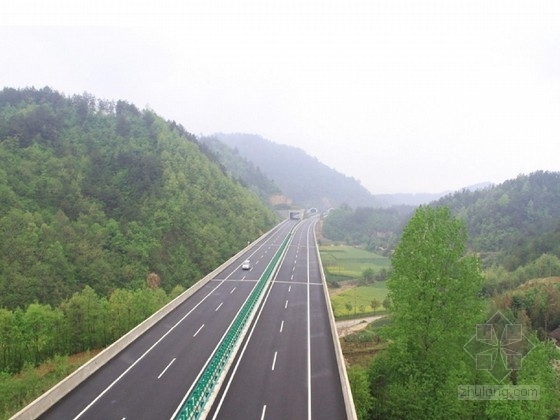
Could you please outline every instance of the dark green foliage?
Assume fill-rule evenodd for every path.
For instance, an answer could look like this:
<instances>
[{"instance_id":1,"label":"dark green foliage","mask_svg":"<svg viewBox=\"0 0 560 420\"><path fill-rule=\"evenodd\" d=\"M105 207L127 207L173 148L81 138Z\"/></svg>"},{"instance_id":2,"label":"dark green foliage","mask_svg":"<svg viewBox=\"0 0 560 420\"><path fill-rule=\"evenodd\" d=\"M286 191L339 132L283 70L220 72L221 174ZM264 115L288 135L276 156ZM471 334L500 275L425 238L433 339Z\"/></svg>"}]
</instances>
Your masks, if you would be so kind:
<instances>
[{"instance_id":1,"label":"dark green foliage","mask_svg":"<svg viewBox=\"0 0 560 420\"><path fill-rule=\"evenodd\" d=\"M137 288L143 286L149 273L154 272L161 278L161 285L167 292L177 285L187 287L275 224L274 216L258 198L224 173L218 163L209 159L193 136L175 122L166 122L149 110L140 110L124 101L108 102L86 95L68 98L48 88L18 90L6 88L0 92L0 307L15 309L36 302L55 306L88 285L99 295L106 296L116 288ZM99 338L91 338L93 345Z\"/></svg>"},{"instance_id":2,"label":"dark green foliage","mask_svg":"<svg viewBox=\"0 0 560 420\"><path fill-rule=\"evenodd\" d=\"M521 175L500 185L473 191L465 190L447 196L430 205L449 207L453 215L464 221L467 227L469 249L479 255L487 277L482 293L489 297L496 293L516 287L525 281L533 278L560 275L560 172L549 172L539 171L528 175ZM331 211L324 223L323 234L329 239L357 245L365 245L369 248L390 253L398 241L402 228L410 216L410 211L394 208L386 209L360 208L353 210L347 206Z\"/></svg>"},{"instance_id":3,"label":"dark green foliage","mask_svg":"<svg viewBox=\"0 0 560 420\"><path fill-rule=\"evenodd\" d=\"M351 386L352 394L358 420L368 420L373 403L373 399L368 389L368 378L366 370L359 366L353 366L348 369L348 378Z\"/></svg>"},{"instance_id":4,"label":"dark green foliage","mask_svg":"<svg viewBox=\"0 0 560 420\"><path fill-rule=\"evenodd\" d=\"M550 253L560 257L560 172L538 171L529 175L521 175L500 185L482 190L472 191L465 190L442 198L434 204L448 206L453 213L465 220L469 232L470 246L478 252L482 252L488 265L494 263L503 265L509 272L534 260L544 253Z\"/></svg>"},{"instance_id":5,"label":"dark green foliage","mask_svg":"<svg viewBox=\"0 0 560 420\"><path fill-rule=\"evenodd\" d=\"M335 241L343 241L351 245L365 244L368 250L379 252L387 251L394 247L400 235L404 225L414 210L414 207L403 206L388 208L376 208L366 207L353 210L348 206L342 206L338 209L330 210L328 217L325 218L323 226L323 233L325 237Z\"/></svg>"}]
</instances>

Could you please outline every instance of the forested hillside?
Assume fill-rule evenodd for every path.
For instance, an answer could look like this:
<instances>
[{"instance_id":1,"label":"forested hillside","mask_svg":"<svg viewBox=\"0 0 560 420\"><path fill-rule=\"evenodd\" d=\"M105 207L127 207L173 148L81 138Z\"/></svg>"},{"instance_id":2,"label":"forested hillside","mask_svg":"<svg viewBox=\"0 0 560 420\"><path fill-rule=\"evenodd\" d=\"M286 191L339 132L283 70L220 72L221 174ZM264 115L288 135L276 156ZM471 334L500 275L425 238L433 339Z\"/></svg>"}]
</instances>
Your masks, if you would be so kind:
<instances>
[{"instance_id":1,"label":"forested hillside","mask_svg":"<svg viewBox=\"0 0 560 420\"><path fill-rule=\"evenodd\" d=\"M415 210L413 206L396 206L389 208L358 207L354 210L347 205L331 211L323 224L323 235L330 240L344 242L353 245L364 245L368 250L384 253L389 256L392 248L396 245L403 227L405 223Z\"/></svg>"},{"instance_id":2,"label":"forested hillside","mask_svg":"<svg viewBox=\"0 0 560 420\"><path fill-rule=\"evenodd\" d=\"M248 188L256 193L264 202L268 202L271 196L283 194L278 186L261 171L261 169L252 162L240 155L238 151L227 146L215 137L201 137L199 140L204 147L208 148L208 153L214 154L216 160L223 166L225 171Z\"/></svg>"},{"instance_id":3,"label":"forested hillside","mask_svg":"<svg viewBox=\"0 0 560 420\"><path fill-rule=\"evenodd\" d=\"M104 101L87 94L67 97L48 88L17 90L5 87L0 93L0 307L12 308L23 307L34 302L56 305L87 285L104 297L117 288L134 288L145 286L148 278L152 287L161 285L167 293L176 285L188 286L275 224L274 216L256 196L223 172L219 164L211 160L191 134L174 122L167 122L149 109L141 110L124 101Z\"/></svg>"},{"instance_id":4,"label":"forested hillside","mask_svg":"<svg viewBox=\"0 0 560 420\"><path fill-rule=\"evenodd\" d=\"M464 190L442 198L433 204L448 207L458 216L466 221L469 233L470 248L482 253L487 264L496 263L505 266L509 271L534 260L546 252L560 257L560 172L551 172L539 171L528 175L521 175L497 186L475 191Z\"/></svg>"},{"instance_id":5,"label":"forested hillside","mask_svg":"<svg viewBox=\"0 0 560 420\"><path fill-rule=\"evenodd\" d=\"M307 154L303 150L290 146L277 144L256 135L242 134L216 134L215 137L247 159L252 162L288 196L298 205L306 207L316 207L323 210L345 204L352 206L374 206L379 204L372 194L355 179L344 175L325 165Z\"/></svg>"},{"instance_id":6,"label":"forested hillside","mask_svg":"<svg viewBox=\"0 0 560 420\"><path fill-rule=\"evenodd\" d=\"M528 175L522 175L498 185L476 190L463 190L446 196L429 204L433 206L445 206L450 208L453 214L465 221L468 229L469 247L481 256L486 266L495 264L503 266L508 270L514 270L535 260L543 254L548 253L560 257L560 173L539 171ZM324 234L330 239L365 245L372 249L380 246L387 248L394 245L412 212L413 207L393 207L388 209L368 208L358 208L354 210L345 206L333 211L324 223Z\"/></svg>"}]
</instances>

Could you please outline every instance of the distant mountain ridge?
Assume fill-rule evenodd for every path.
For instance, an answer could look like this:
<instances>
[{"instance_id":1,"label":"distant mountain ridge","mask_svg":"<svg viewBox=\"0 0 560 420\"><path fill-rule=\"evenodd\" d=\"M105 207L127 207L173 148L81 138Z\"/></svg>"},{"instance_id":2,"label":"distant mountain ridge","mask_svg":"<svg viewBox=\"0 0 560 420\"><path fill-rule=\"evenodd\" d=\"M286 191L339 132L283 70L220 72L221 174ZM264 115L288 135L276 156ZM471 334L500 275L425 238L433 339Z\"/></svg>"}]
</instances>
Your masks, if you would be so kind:
<instances>
[{"instance_id":1,"label":"distant mountain ridge","mask_svg":"<svg viewBox=\"0 0 560 420\"><path fill-rule=\"evenodd\" d=\"M199 138L200 142L208 147L230 174L258 193L262 197L268 195L271 202L270 190L276 187L280 190L271 200L282 198L281 203L289 202L306 207L317 207L324 210L338 207L344 204L353 208L362 207L386 207L406 205L415 206L426 204L439 199L452 192L448 191L437 193L413 193L379 194L372 193L357 180L342 174L335 169L329 167L299 148L275 143L258 135L240 133L230 134L218 133L211 136ZM491 183L481 183L463 188L470 191L488 187Z\"/></svg>"},{"instance_id":2,"label":"distant mountain ridge","mask_svg":"<svg viewBox=\"0 0 560 420\"><path fill-rule=\"evenodd\" d=\"M453 193L453 191L446 191L438 193L404 193L386 194L374 195L378 200L384 203L386 207L393 206L407 205L410 206L418 206L424 204L428 204L441 198ZM491 187L494 184L487 182L483 182L468 186L463 188L462 191L475 191Z\"/></svg>"},{"instance_id":3,"label":"distant mountain ridge","mask_svg":"<svg viewBox=\"0 0 560 420\"><path fill-rule=\"evenodd\" d=\"M380 206L384 204L377 199L355 179L342 174L322 163L299 148L278 144L257 135L245 134L229 134L219 133L212 136L231 148L250 161L279 187L282 192L293 200L294 204L306 207L316 207L324 210L346 204L353 207ZM211 145L202 138L203 144Z\"/></svg>"},{"instance_id":4,"label":"distant mountain ridge","mask_svg":"<svg viewBox=\"0 0 560 420\"><path fill-rule=\"evenodd\" d=\"M202 137L198 139L202 147L207 153L212 155L214 160L220 164L226 173L259 196L261 200L270 204L275 204L275 197L284 196L279 187L261 171L259 167L244 157L240 155L238 151L226 145L215 137Z\"/></svg>"}]
</instances>

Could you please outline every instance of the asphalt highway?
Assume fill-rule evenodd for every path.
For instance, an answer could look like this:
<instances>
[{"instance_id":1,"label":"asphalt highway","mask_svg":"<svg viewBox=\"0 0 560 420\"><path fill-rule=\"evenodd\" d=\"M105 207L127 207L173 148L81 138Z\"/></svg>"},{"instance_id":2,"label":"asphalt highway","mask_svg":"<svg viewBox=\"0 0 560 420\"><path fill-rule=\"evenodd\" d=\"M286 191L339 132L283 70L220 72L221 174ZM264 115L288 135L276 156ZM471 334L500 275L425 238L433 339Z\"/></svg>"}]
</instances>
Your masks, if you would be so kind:
<instances>
[{"instance_id":1,"label":"asphalt highway","mask_svg":"<svg viewBox=\"0 0 560 420\"><path fill-rule=\"evenodd\" d=\"M44 414L41 419L119 419L170 419L201 371L214 350L280 245L296 222L290 221L282 224L262 239L230 266L225 269L187 300L140 337ZM241 264L246 258L252 261L252 270L241 270Z\"/></svg>"},{"instance_id":2,"label":"asphalt highway","mask_svg":"<svg viewBox=\"0 0 560 420\"><path fill-rule=\"evenodd\" d=\"M345 419L346 413L328 313L313 228L317 218L300 221L286 221L258 241L234 262L66 396L43 415L41 419L171 419L190 390L279 247L293 227L294 232L278 271L239 351L209 413L208 419ZM252 266L250 270L242 270L241 264L250 258Z\"/></svg>"},{"instance_id":3,"label":"asphalt highway","mask_svg":"<svg viewBox=\"0 0 560 420\"><path fill-rule=\"evenodd\" d=\"M218 396L209 416L214 419L240 420L253 419L346 419L346 412L328 315L326 302L313 229L316 219L307 219L298 225L278 274L274 280L264 304L227 380Z\"/></svg>"}]
</instances>

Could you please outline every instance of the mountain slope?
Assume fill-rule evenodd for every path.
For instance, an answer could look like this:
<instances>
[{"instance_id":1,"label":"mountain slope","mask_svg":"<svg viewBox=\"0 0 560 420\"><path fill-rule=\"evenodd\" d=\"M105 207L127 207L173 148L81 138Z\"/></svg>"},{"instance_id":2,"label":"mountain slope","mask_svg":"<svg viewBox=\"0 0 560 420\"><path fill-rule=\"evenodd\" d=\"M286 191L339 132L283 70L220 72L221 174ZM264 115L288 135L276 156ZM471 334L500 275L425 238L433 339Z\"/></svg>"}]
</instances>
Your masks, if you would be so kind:
<instances>
[{"instance_id":1,"label":"mountain slope","mask_svg":"<svg viewBox=\"0 0 560 420\"><path fill-rule=\"evenodd\" d=\"M506 181L501 184L474 191L464 190L441 198L432 204L447 206L456 214L466 221L472 248L493 257L489 261L505 265L507 269L512 270L535 259L544 253L552 253L560 257L560 172L537 171L528 175L520 175L516 178Z\"/></svg>"},{"instance_id":2,"label":"mountain slope","mask_svg":"<svg viewBox=\"0 0 560 420\"><path fill-rule=\"evenodd\" d=\"M257 135L243 134L216 134L215 137L250 161L256 166L281 189L283 193L293 199L295 203L305 207L317 207L321 209L326 209L344 204L354 207L361 206L373 206L379 204L369 191L353 178L345 176L323 164L300 149L293 147L274 143Z\"/></svg>"},{"instance_id":3,"label":"mountain slope","mask_svg":"<svg viewBox=\"0 0 560 420\"><path fill-rule=\"evenodd\" d=\"M224 173L219 164L206 155L194 137L174 122L167 122L150 110L139 110L132 104L99 100L89 95L66 97L48 88L18 90L6 88L0 92L0 307L22 307L34 301L55 304L87 285L104 295L117 287L136 287L145 284L148 275L168 291L177 284L188 286L273 225L275 218L256 196Z\"/></svg>"},{"instance_id":4,"label":"mountain slope","mask_svg":"<svg viewBox=\"0 0 560 420\"><path fill-rule=\"evenodd\" d=\"M560 172L549 172L539 171L528 175L522 175L498 185L492 185L482 189L464 190L450 194L428 205L435 206L448 206L454 214L465 221L467 227L470 248L481 256L486 266L497 265L511 271L534 261L547 252L560 258ZM336 209L324 221L323 233L327 238L340 241L344 240L354 244L363 244L373 249L389 249L397 243L400 233L413 211L412 207L394 207L387 209L362 208L354 210L347 208Z\"/></svg>"},{"instance_id":5,"label":"mountain slope","mask_svg":"<svg viewBox=\"0 0 560 420\"><path fill-rule=\"evenodd\" d=\"M208 149L208 153L214 154L216 160L224 167L224 171L250 189L256 193L264 202L268 203L271 196L281 195L282 193L278 186L270 179L253 163L240 155L238 151L229 147L215 137L201 137L199 140L203 147Z\"/></svg>"}]
</instances>

